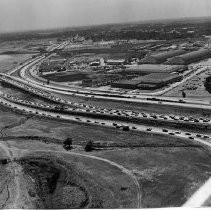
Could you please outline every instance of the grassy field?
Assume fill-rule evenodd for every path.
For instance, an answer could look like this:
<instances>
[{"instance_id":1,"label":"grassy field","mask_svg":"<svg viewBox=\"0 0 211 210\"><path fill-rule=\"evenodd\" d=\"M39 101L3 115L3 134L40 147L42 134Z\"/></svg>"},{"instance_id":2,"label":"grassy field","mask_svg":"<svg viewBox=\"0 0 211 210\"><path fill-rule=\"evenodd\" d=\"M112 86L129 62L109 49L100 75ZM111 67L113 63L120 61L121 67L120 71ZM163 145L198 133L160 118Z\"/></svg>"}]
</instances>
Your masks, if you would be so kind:
<instances>
[{"instance_id":1,"label":"grassy field","mask_svg":"<svg viewBox=\"0 0 211 210\"><path fill-rule=\"evenodd\" d=\"M211 175L211 170L210 166L211 162L210 156L206 155L203 151L195 148L140 148L132 150L128 149L122 150L117 152L113 151L96 152L93 154L108 159L123 165L130 169L138 177L142 192L142 203L143 207L155 208L160 207L173 207L182 205Z\"/></svg>"},{"instance_id":2,"label":"grassy field","mask_svg":"<svg viewBox=\"0 0 211 210\"><path fill-rule=\"evenodd\" d=\"M19 65L19 64L24 62L32 57L32 54L15 54L11 55L0 55L0 73L4 73L14 68Z\"/></svg>"},{"instance_id":3,"label":"grassy field","mask_svg":"<svg viewBox=\"0 0 211 210\"><path fill-rule=\"evenodd\" d=\"M156 148L148 147L115 149L106 151L95 151L86 153L81 150L75 150L79 155L71 154L71 152L64 151L61 145L32 141L19 141L12 139L7 142L11 148L16 148L20 151L24 150L20 154L20 159L23 161L21 165L32 178L38 182L47 183L43 180L51 180L54 173L59 169L60 178L67 173L65 181L62 179L54 190L50 197L47 196L48 192L43 195L43 189L50 189L44 184L40 185L44 188L38 190L37 193L41 193L43 197L44 207L52 207L51 205L55 205L59 208L70 207L78 207L85 198L89 199L88 207L107 208L134 208L137 204L137 190L130 177L123 173L117 168L103 161L93 159L92 156L102 158L111 161L124 167L137 177L141 191L141 207L173 207L180 206L211 176L211 170L210 166L211 162L210 156L205 153L198 148L172 147L162 147ZM69 200L69 204L61 203L66 201L66 193L71 194L74 198ZM78 182L83 188L78 189ZM89 156L87 157L79 156L80 154ZM75 196L79 196L76 203ZM58 202L54 204L54 200Z\"/></svg>"},{"instance_id":4,"label":"grassy field","mask_svg":"<svg viewBox=\"0 0 211 210\"><path fill-rule=\"evenodd\" d=\"M27 192L35 205L40 202L40 208L51 208L55 206L58 208L77 208L81 207L98 208L133 208L137 207L137 188L131 178L120 170L107 162L93 158L100 157L119 165L130 171L138 180L141 190L141 207L159 207L180 206L211 176L211 160L209 156L199 148L183 140L169 136L154 135L142 133L124 132L120 130L72 123L64 123L43 119L27 118L18 114L11 113L6 110L0 110L0 116L1 120L0 125L3 130L3 140L8 144L9 148L16 148L15 152L18 156L17 160L23 169L25 174L21 180L31 189ZM82 147L90 140L100 143L112 144L114 147L101 149L86 153ZM68 152L63 149L62 142L68 137L73 138L74 152L84 155L88 155L87 157L71 154L72 151ZM36 188L33 188L33 184L27 176L35 180ZM54 189L51 188L53 182Z\"/></svg>"},{"instance_id":5,"label":"grassy field","mask_svg":"<svg viewBox=\"0 0 211 210\"><path fill-rule=\"evenodd\" d=\"M116 167L101 161L66 153L58 149L59 153L50 152L51 146L52 145L46 144L39 145L34 142L30 142L25 141L25 144L32 145L24 153L22 152L20 157L16 162L22 166L25 175L25 180L22 181L27 183L30 186L35 183L36 189L30 189L25 193L29 195L29 199L31 203L33 202L36 208L135 208L137 205L137 189L131 178L126 174ZM13 147L16 145L19 150L24 149L24 142L17 144L13 141L8 141L8 144ZM26 179L27 175L34 182L30 184L30 180ZM47 152L41 151L38 150L45 150Z\"/></svg>"}]
</instances>

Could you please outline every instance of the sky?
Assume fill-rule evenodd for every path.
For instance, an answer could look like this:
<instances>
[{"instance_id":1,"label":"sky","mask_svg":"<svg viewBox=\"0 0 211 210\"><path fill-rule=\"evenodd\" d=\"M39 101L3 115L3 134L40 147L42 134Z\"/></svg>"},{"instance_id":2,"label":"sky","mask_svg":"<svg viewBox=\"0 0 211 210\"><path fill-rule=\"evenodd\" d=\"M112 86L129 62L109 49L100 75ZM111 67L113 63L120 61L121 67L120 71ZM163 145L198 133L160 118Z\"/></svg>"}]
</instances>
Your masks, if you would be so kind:
<instances>
[{"instance_id":1,"label":"sky","mask_svg":"<svg viewBox=\"0 0 211 210\"><path fill-rule=\"evenodd\" d=\"M176 18L185 17L192 17L211 16L211 0L0 0L0 32L17 31L28 30L45 29L76 26L82 26L109 23L115 23L139 21Z\"/></svg>"}]
</instances>

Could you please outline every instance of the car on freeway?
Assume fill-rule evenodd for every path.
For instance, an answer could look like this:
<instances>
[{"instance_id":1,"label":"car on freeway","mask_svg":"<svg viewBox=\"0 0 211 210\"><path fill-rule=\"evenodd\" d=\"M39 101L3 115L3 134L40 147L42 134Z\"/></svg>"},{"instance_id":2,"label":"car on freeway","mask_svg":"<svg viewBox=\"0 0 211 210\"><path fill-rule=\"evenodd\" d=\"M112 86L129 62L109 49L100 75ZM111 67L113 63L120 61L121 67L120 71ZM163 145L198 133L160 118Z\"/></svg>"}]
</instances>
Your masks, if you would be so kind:
<instances>
[{"instance_id":1,"label":"car on freeway","mask_svg":"<svg viewBox=\"0 0 211 210\"><path fill-rule=\"evenodd\" d=\"M204 135L203 138L208 139L209 137L210 136Z\"/></svg>"},{"instance_id":2,"label":"car on freeway","mask_svg":"<svg viewBox=\"0 0 211 210\"><path fill-rule=\"evenodd\" d=\"M176 131L175 134L181 134L181 132L180 131Z\"/></svg>"},{"instance_id":3,"label":"car on freeway","mask_svg":"<svg viewBox=\"0 0 211 210\"><path fill-rule=\"evenodd\" d=\"M129 126L123 126L122 129L124 131L129 131L130 130Z\"/></svg>"}]
</instances>

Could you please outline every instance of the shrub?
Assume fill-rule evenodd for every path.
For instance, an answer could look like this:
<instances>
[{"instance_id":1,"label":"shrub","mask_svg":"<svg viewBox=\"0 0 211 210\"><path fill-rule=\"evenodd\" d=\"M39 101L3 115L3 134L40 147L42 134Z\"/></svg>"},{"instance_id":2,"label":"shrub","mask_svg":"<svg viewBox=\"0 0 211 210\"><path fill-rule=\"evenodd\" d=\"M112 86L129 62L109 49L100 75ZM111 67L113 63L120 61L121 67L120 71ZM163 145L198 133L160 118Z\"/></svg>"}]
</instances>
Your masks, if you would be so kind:
<instances>
[{"instance_id":1,"label":"shrub","mask_svg":"<svg viewBox=\"0 0 211 210\"><path fill-rule=\"evenodd\" d=\"M94 148L93 147L93 143L90 139L90 141L88 141L85 147L85 151L88 152L92 151Z\"/></svg>"},{"instance_id":2,"label":"shrub","mask_svg":"<svg viewBox=\"0 0 211 210\"><path fill-rule=\"evenodd\" d=\"M72 138L67 138L63 143L63 145L64 149L69 150L73 149L72 148L72 140L73 142Z\"/></svg>"}]
</instances>

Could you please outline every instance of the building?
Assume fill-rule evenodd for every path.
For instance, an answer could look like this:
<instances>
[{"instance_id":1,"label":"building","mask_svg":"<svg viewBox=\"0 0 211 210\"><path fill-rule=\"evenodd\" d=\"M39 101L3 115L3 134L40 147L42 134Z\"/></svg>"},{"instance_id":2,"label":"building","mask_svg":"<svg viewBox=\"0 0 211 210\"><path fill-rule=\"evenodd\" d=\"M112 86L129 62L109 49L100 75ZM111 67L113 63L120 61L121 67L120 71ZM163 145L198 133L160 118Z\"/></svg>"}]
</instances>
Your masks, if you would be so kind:
<instances>
[{"instance_id":1,"label":"building","mask_svg":"<svg viewBox=\"0 0 211 210\"><path fill-rule=\"evenodd\" d=\"M204 84L204 85L206 89L210 94L211 90L211 76L208 76L205 81Z\"/></svg>"},{"instance_id":2,"label":"building","mask_svg":"<svg viewBox=\"0 0 211 210\"><path fill-rule=\"evenodd\" d=\"M165 63L167 64L176 65L187 65L191 63L197 62L201 60L206 59L211 57L211 50L207 49L202 49L200 50L191 52L178 56L172 58L168 60L169 61Z\"/></svg>"},{"instance_id":3,"label":"building","mask_svg":"<svg viewBox=\"0 0 211 210\"><path fill-rule=\"evenodd\" d=\"M152 90L160 88L172 83L179 81L182 79L182 76L178 75L179 74L161 73L153 73L144 76L138 77L134 79L130 80L124 80L117 82L111 84L112 87L130 89L137 89Z\"/></svg>"},{"instance_id":4,"label":"building","mask_svg":"<svg viewBox=\"0 0 211 210\"><path fill-rule=\"evenodd\" d=\"M94 61L90 63L90 66L99 66L100 64L100 62L98 61Z\"/></svg>"},{"instance_id":5,"label":"building","mask_svg":"<svg viewBox=\"0 0 211 210\"><path fill-rule=\"evenodd\" d=\"M124 59L113 60L109 59L106 61L107 65L123 65L125 61Z\"/></svg>"},{"instance_id":6,"label":"building","mask_svg":"<svg viewBox=\"0 0 211 210\"><path fill-rule=\"evenodd\" d=\"M182 78L182 76L177 74L163 73L153 73L139 78L135 78L141 83L138 86L139 89L149 89L147 90L153 89L157 89L165 86L172 83L180 81Z\"/></svg>"},{"instance_id":7,"label":"building","mask_svg":"<svg viewBox=\"0 0 211 210\"><path fill-rule=\"evenodd\" d=\"M122 75L116 74L95 74L97 75L93 75L91 78L83 79L82 82L82 86L89 87L98 86L102 86L110 84L115 81L117 81L123 78Z\"/></svg>"},{"instance_id":8,"label":"building","mask_svg":"<svg viewBox=\"0 0 211 210\"><path fill-rule=\"evenodd\" d=\"M124 70L122 71L125 72L127 74L136 74L140 75L154 73L164 73L181 72L187 70L187 66L183 65L171 65L155 64L156 65L150 64L143 64L141 65L136 65L128 67Z\"/></svg>"},{"instance_id":9,"label":"building","mask_svg":"<svg viewBox=\"0 0 211 210\"><path fill-rule=\"evenodd\" d=\"M111 87L117 88L130 89L137 89L139 84L140 84L140 82L135 80L122 80L120 81L111 83Z\"/></svg>"},{"instance_id":10,"label":"building","mask_svg":"<svg viewBox=\"0 0 211 210\"><path fill-rule=\"evenodd\" d=\"M170 58L186 53L186 51L184 50L173 50L171 51L165 52L152 55L148 56L144 58L140 61L140 64L160 64L165 62Z\"/></svg>"}]
</instances>

